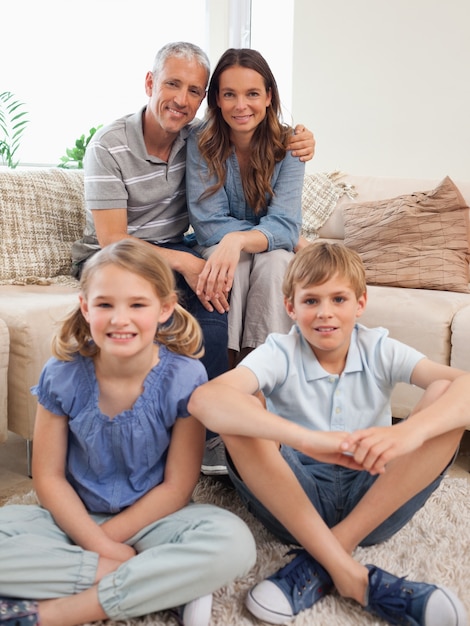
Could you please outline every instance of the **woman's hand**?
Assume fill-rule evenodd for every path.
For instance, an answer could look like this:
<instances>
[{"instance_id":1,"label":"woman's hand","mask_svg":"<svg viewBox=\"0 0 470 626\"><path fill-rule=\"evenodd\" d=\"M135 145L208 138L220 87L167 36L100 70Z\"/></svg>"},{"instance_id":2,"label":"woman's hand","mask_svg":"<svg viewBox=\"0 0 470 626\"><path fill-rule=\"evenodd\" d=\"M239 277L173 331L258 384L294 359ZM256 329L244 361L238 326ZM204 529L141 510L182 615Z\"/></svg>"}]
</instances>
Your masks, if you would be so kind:
<instances>
[{"instance_id":1,"label":"woman's hand","mask_svg":"<svg viewBox=\"0 0 470 626\"><path fill-rule=\"evenodd\" d=\"M209 295L206 291L206 287L204 282L201 283L200 277L204 274L208 274L210 270L207 266L207 262L200 258L193 255L187 254L188 262L179 270L192 290L194 291L205 308L210 311L214 309L221 313L228 311L229 307L227 299L227 293L221 291L216 297L215 294Z\"/></svg>"},{"instance_id":2,"label":"woman's hand","mask_svg":"<svg viewBox=\"0 0 470 626\"><path fill-rule=\"evenodd\" d=\"M208 300L227 298L232 286L236 268L240 259L240 253L242 249L241 239L236 232L224 236L214 251L206 262L205 266L199 276L196 291L197 295L204 294Z\"/></svg>"}]
</instances>

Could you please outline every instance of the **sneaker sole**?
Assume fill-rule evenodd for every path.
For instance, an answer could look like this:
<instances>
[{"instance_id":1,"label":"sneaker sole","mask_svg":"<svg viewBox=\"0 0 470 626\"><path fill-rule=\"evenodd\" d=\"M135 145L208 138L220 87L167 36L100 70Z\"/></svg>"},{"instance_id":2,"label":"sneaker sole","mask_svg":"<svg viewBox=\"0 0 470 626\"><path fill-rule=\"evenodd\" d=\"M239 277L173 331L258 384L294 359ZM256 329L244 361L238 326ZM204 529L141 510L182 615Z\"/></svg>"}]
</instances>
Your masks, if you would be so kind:
<instances>
[{"instance_id":1,"label":"sneaker sole","mask_svg":"<svg viewBox=\"0 0 470 626\"><path fill-rule=\"evenodd\" d=\"M456 626L468 626L468 618L463 604L453 591L443 586L438 586L437 590L447 597L449 609L454 611L455 620L451 623ZM436 619L436 613L438 616L439 606L432 606L432 595L424 613L424 625L429 624L436 623L436 621L443 623L441 618ZM438 604L442 605L442 598Z\"/></svg>"},{"instance_id":2,"label":"sneaker sole","mask_svg":"<svg viewBox=\"0 0 470 626\"><path fill-rule=\"evenodd\" d=\"M246 608L256 617L260 620L268 623L282 625L291 622L295 616L275 612L267 610L266 608L258 603L252 595L250 590L247 595L245 602Z\"/></svg>"},{"instance_id":3,"label":"sneaker sole","mask_svg":"<svg viewBox=\"0 0 470 626\"><path fill-rule=\"evenodd\" d=\"M228 475L227 467L223 466L206 466L202 465L201 468L201 473L208 476L213 475Z\"/></svg>"}]
</instances>

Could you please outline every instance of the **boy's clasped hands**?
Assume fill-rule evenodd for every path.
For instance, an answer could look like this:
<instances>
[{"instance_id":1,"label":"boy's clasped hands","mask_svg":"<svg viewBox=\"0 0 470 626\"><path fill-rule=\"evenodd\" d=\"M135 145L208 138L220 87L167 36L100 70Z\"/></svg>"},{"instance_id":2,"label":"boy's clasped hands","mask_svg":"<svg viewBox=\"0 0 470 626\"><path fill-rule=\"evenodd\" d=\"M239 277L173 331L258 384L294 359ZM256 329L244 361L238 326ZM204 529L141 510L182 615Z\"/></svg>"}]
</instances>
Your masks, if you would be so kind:
<instances>
[{"instance_id":1,"label":"boy's clasped hands","mask_svg":"<svg viewBox=\"0 0 470 626\"><path fill-rule=\"evenodd\" d=\"M405 420L392 426L386 427L373 427L352 432L340 431L312 431L312 437L307 436L299 447L299 451L321 462L336 464L355 470L366 470L372 475L385 473L387 464L395 458L413 450L423 442L417 439L418 432L414 441L411 437L412 429L408 434Z\"/></svg>"}]
</instances>

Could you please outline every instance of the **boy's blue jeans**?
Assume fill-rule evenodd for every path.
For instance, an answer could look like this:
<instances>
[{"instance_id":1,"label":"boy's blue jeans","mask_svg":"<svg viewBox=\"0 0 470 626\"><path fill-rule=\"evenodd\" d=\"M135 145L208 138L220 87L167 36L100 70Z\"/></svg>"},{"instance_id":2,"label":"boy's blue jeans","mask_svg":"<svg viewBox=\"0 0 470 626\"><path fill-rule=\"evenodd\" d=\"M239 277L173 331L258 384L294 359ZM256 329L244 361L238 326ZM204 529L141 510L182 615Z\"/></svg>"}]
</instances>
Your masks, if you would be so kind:
<instances>
[{"instance_id":1,"label":"boy's blue jeans","mask_svg":"<svg viewBox=\"0 0 470 626\"><path fill-rule=\"evenodd\" d=\"M313 505L330 529L346 517L358 503L379 476L371 476L367 471L356 471L336 465L319 462L287 446L281 446L281 454L290 466ZM383 542L400 530L425 503L431 494L439 485L444 475L443 471L431 484L408 501L366 537L359 545L368 546ZM255 497L240 478L228 454L227 455L227 465L229 476L242 500L250 512L262 522L264 526L285 543L299 544L289 532Z\"/></svg>"}]
</instances>

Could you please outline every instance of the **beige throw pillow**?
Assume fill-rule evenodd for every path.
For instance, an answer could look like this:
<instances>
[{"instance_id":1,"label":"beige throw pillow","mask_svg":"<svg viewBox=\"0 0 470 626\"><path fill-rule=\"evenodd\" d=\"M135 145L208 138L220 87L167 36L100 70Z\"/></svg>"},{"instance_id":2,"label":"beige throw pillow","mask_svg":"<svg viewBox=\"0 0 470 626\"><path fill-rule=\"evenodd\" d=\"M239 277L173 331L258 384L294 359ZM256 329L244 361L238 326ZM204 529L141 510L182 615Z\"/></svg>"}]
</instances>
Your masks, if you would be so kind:
<instances>
[{"instance_id":1,"label":"beige throw pillow","mask_svg":"<svg viewBox=\"0 0 470 626\"><path fill-rule=\"evenodd\" d=\"M451 179L447 176L434 190L409 194L382 201L350 204L343 207L345 235L344 244L360 253L365 266L367 282L371 284L465 292L469 292L469 273L468 208L462 195Z\"/></svg>"},{"instance_id":2,"label":"beige throw pillow","mask_svg":"<svg viewBox=\"0 0 470 626\"><path fill-rule=\"evenodd\" d=\"M302 197L302 222L301 235L309 241L313 241L320 236L318 231L330 217L334 210L339 199L345 194L352 200L357 194L352 185L339 181L344 174L338 171L327 173L306 174L304 178Z\"/></svg>"},{"instance_id":3,"label":"beige throw pillow","mask_svg":"<svg viewBox=\"0 0 470 626\"><path fill-rule=\"evenodd\" d=\"M0 170L0 283L8 283L41 282L45 279L61 276L70 275L72 243L83 235L85 217L83 171L64 170L57 168L39 168L24 170Z\"/></svg>"}]
</instances>

